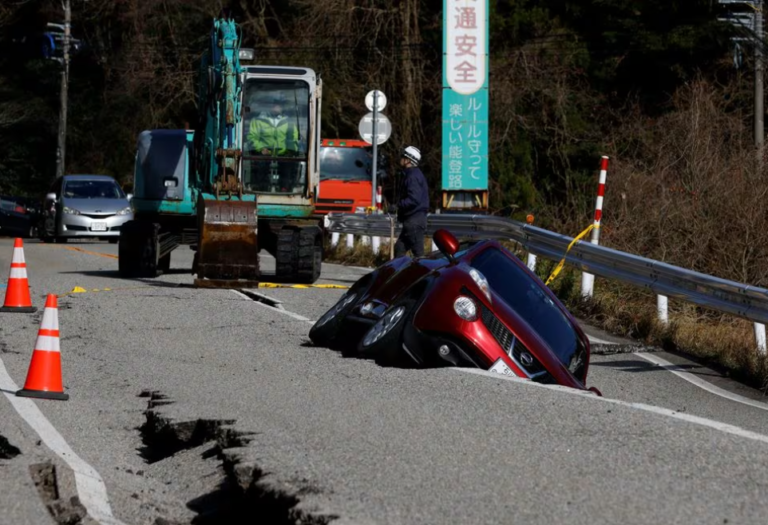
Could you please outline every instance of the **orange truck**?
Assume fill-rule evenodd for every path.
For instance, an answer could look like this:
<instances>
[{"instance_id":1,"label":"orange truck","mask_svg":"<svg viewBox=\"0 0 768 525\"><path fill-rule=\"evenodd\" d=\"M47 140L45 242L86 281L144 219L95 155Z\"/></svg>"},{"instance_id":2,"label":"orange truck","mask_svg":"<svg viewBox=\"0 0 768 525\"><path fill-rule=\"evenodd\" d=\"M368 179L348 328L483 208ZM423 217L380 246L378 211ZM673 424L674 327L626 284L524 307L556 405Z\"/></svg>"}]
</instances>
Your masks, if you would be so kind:
<instances>
[{"instance_id":1,"label":"orange truck","mask_svg":"<svg viewBox=\"0 0 768 525\"><path fill-rule=\"evenodd\" d=\"M316 213L324 215L330 212L363 213L372 205L372 145L361 140L329 139L322 139L320 155L320 186L315 208ZM386 160L379 154L379 178L384 173L381 162ZM381 186L377 184L378 188L377 207L381 208Z\"/></svg>"}]
</instances>

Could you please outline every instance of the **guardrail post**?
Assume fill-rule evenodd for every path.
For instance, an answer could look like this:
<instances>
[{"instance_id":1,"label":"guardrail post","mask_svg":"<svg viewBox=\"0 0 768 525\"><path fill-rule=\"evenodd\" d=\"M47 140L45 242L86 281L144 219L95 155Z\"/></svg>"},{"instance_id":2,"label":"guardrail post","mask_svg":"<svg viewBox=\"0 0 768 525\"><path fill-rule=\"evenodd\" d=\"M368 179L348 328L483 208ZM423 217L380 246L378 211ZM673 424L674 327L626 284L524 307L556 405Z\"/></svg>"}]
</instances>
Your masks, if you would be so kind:
<instances>
[{"instance_id":1,"label":"guardrail post","mask_svg":"<svg viewBox=\"0 0 768 525\"><path fill-rule=\"evenodd\" d=\"M669 321L668 316L668 297L661 295L657 295L657 312L659 321L664 325L667 326Z\"/></svg>"},{"instance_id":2,"label":"guardrail post","mask_svg":"<svg viewBox=\"0 0 768 525\"><path fill-rule=\"evenodd\" d=\"M363 246L369 246L371 243L371 237L369 236L362 236L361 238Z\"/></svg>"},{"instance_id":3,"label":"guardrail post","mask_svg":"<svg viewBox=\"0 0 768 525\"><path fill-rule=\"evenodd\" d=\"M373 236L375 237L372 237L372 250L374 254L374 256L378 255L379 249L380 251L380 246L381 238L377 236Z\"/></svg>"},{"instance_id":4,"label":"guardrail post","mask_svg":"<svg viewBox=\"0 0 768 525\"><path fill-rule=\"evenodd\" d=\"M536 255L532 253L529 252L527 258L527 265L530 270L535 272L536 266Z\"/></svg>"},{"instance_id":5,"label":"guardrail post","mask_svg":"<svg viewBox=\"0 0 768 525\"><path fill-rule=\"evenodd\" d=\"M332 232L331 239L331 245L332 247L336 247L339 243L340 235L338 232Z\"/></svg>"},{"instance_id":6,"label":"guardrail post","mask_svg":"<svg viewBox=\"0 0 768 525\"><path fill-rule=\"evenodd\" d=\"M758 351L759 355L764 356L766 355L766 328L764 324L760 323L754 323L754 329L756 344Z\"/></svg>"},{"instance_id":7,"label":"guardrail post","mask_svg":"<svg viewBox=\"0 0 768 525\"><path fill-rule=\"evenodd\" d=\"M597 197L596 202L594 220L591 240L592 244L598 245L599 241L603 202L609 157L602 155ZM592 297L593 293L594 275L584 272L582 275L582 297Z\"/></svg>"},{"instance_id":8,"label":"guardrail post","mask_svg":"<svg viewBox=\"0 0 768 525\"><path fill-rule=\"evenodd\" d=\"M346 239L346 244L347 248L352 249L354 248L354 235L352 234L347 234Z\"/></svg>"}]
</instances>

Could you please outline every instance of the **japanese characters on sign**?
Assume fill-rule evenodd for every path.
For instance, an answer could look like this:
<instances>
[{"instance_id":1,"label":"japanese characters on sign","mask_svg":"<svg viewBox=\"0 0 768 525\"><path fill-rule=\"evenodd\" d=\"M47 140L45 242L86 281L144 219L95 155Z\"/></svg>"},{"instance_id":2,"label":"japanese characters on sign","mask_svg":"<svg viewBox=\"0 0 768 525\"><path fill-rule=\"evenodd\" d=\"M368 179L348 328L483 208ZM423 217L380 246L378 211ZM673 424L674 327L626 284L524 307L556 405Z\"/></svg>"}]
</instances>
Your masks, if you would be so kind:
<instances>
[{"instance_id":1,"label":"japanese characters on sign","mask_svg":"<svg viewBox=\"0 0 768 525\"><path fill-rule=\"evenodd\" d=\"M442 182L444 190L486 190L488 186L488 159L487 148L488 126L488 91L487 72L488 56L487 51L488 35L487 0L444 0L444 37L443 92Z\"/></svg>"},{"instance_id":2,"label":"japanese characters on sign","mask_svg":"<svg viewBox=\"0 0 768 525\"><path fill-rule=\"evenodd\" d=\"M486 82L487 47L487 0L445 0L444 9L445 62L444 66L448 84L455 92L466 95L470 95L478 91Z\"/></svg>"}]
</instances>

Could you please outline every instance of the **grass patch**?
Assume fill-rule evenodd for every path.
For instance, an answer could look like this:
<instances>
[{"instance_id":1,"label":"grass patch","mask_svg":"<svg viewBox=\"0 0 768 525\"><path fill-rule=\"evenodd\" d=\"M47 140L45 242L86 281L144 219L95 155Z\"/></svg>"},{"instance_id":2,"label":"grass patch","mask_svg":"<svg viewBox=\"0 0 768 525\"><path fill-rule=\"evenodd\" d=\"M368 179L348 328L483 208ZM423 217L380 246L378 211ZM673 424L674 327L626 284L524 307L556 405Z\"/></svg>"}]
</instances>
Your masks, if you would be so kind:
<instances>
[{"instance_id":1,"label":"grass patch","mask_svg":"<svg viewBox=\"0 0 768 525\"><path fill-rule=\"evenodd\" d=\"M580 297L581 271L566 267L551 285L554 292L566 305L572 313L589 324L612 334L625 337L672 352L688 355L736 380L766 392L768 388L768 359L759 355L757 351L752 322L747 320L705 309L692 304L670 299L668 306L669 325L665 325L659 321L656 309L656 295L629 285L596 277L593 297L588 299ZM544 261L537 265L537 274L545 280L555 263Z\"/></svg>"},{"instance_id":2,"label":"grass patch","mask_svg":"<svg viewBox=\"0 0 768 525\"><path fill-rule=\"evenodd\" d=\"M707 310L694 305L670 299L668 304L669 324L665 326L658 321L654 294L629 285L596 277L593 297L587 300L581 297L581 272L566 266L551 284L551 288L573 314L589 324L612 334L628 338L669 351L688 355L736 380L768 393L768 359L757 354L752 321ZM325 262L374 268L389 260L389 244L382 242L380 253L374 254L370 245L364 245L357 236L354 248L347 248L342 234L338 247L331 247L329 240L325 246ZM557 263L538 257L535 273L545 282ZM502 241L503 245L524 261L528 255L516 242ZM427 251L431 251L431 239L427 239Z\"/></svg>"}]
</instances>

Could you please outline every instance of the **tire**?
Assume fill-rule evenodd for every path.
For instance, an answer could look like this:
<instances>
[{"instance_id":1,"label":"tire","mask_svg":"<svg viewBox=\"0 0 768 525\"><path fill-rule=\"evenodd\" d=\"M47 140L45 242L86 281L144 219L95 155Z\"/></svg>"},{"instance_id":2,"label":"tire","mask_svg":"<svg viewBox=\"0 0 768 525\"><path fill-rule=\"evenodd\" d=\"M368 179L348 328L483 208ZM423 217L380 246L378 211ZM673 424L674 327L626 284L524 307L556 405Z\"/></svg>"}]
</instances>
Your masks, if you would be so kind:
<instances>
[{"instance_id":1,"label":"tire","mask_svg":"<svg viewBox=\"0 0 768 525\"><path fill-rule=\"evenodd\" d=\"M171 253L169 253L159 259L158 267L161 272L165 274L170 271L171 257Z\"/></svg>"},{"instance_id":2,"label":"tire","mask_svg":"<svg viewBox=\"0 0 768 525\"><path fill-rule=\"evenodd\" d=\"M157 235L158 225L149 223L138 223L120 234L118 248L118 262L119 272L122 277L144 277L153 278L158 276L157 244Z\"/></svg>"},{"instance_id":3,"label":"tire","mask_svg":"<svg viewBox=\"0 0 768 525\"><path fill-rule=\"evenodd\" d=\"M55 231L51 233L49 226L55 230L55 223L51 224L53 221L48 217L44 217L46 218L41 219L40 224L38 229L38 233L41 240L45 243L50 243L54 241Z\"/></svg>"},{"instance_id":4,"label":"tire","mask_svg":"<svg viewBox=\"0 0 768 525\"><path fill-rule=\"evenodd\" d=\"M315 228L307 228L300 230L298 252L298 271L297 282L304 284L313 284L319 279L321 272L323 254L322 247L322 239Z\"/></svg>"},{"instance_id":5,"label":"tire","mask_svg":"<svg viewBox=\"0 0 768 525\"><path fill-rule=\"evenodd\" d=\"M277 237L276 260L276 276L282 280L305 284L314 284L320 277L323 256L321 240L318 229L314 227L294 228L285 227L279 231Z\"/></svg>"},{"instance_id":6,"label":"tire","mask_svg":"<svg viewBox=\"0 0 768 525\"><path fill-rule=\"evenodd\" d=\"M405 360L401 347L402 343L402 334L407 323L411 322L417 302L414 298L408 298L397 302L388 308L376 324L371 327L363 336L358 345L357 352L362 357L372 359L381 364L399 364Z\"/></svg>"},{"instance_id":7,"label":"tire","mask_svg":"<svg viewBox=\"0 0 768 525\"><path fill-rule=\"evenodd\" d=\"M359 281L348 290L313 326L310 330L309 336L313 343L318 346L333 347L338 347L338 336L343 333L343 328L346 317L360 300L368 291L374 280L372 275Z\"/></svg>"},{"instance_id":8,"label":"tire","mask_svg":"<svg viewBox=\"0 0 768 525\"><path fill-rule=\"evenodd\" d=\"M68 242L68 238L66 237L55 237L55 242L64 244Z\"/></svg>"},{"instance_id":9,"label":"tire","mask_svg":"<svg viewBox=\"0 0 768 525\"><path fill-rule=\"evenodd\" d=\"M119 241L119 237L110 237L109 239L108 237L108 242L111 244L117 244Z\"/></svg>"},{"instance_id":10,"label":"tire","mask_svg":"<svg viewBox=\"0 0 768 525\"><path fill-rule=\"evenodd\" d=\"M290 228L282 228L277 235L277 244L275 257L276 259L276 275L279 279L286 280L292 280L296 278L298 274L298 252L299 232Z\"/></svg>"}]
</instances>

